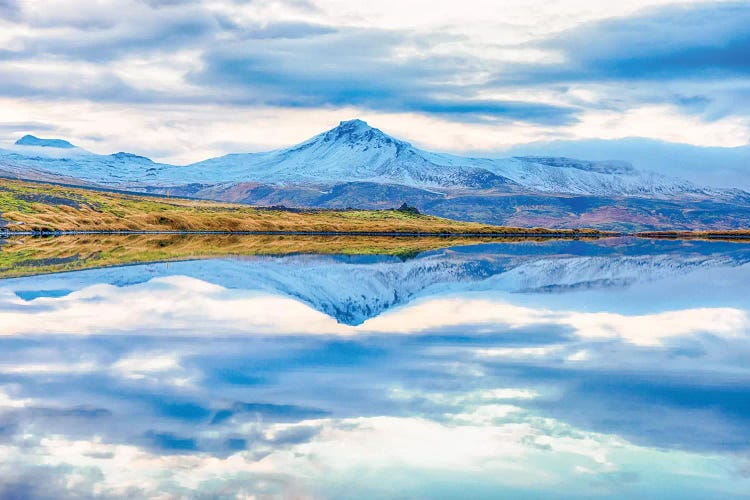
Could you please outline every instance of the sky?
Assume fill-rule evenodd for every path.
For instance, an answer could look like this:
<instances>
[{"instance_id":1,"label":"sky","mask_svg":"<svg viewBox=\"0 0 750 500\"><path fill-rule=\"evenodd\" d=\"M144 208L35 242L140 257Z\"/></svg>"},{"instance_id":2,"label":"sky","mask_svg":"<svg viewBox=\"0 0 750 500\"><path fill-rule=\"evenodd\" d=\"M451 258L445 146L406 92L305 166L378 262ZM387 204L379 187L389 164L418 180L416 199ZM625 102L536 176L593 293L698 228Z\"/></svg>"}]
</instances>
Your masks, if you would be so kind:
<instances>
[{"instance_id":1,"label":"sky","mask_svg":"<svg viewBox=\"0 0 750 500\"><path fill-rule=\"evenodd\" d=\"M355 116L391 134L433 151L495 154L528 143L623 139L633 137L705 147L736 148L750 143L750 3L742 1L629 0L615 3L579 0L409 0L0 0L0 142L8 144L25 133L63 138L99 154L125 150L168 162L187 163L230 152L260 151L297 143Z\"/></svg>"}]
</instances>

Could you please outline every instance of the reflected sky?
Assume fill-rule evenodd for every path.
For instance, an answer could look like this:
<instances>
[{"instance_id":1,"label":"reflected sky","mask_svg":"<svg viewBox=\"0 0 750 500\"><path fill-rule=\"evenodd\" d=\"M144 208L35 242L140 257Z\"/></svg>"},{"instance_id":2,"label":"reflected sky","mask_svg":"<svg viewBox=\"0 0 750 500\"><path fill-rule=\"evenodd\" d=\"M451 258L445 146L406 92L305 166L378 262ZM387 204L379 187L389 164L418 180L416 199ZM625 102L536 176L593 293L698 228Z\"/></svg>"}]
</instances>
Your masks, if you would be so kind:
<instances>
[{"instance_id":1,"label":"reflected sky","mask_svg":"<svg viewBox=\"0 0 750 500\"><path fill-rule=\"evenodd\" d=\"M425 252L414 258L331 256L250 257L149 264L0 280L0 498L158 497L163 498L242 498L263 495L301 498L424 497L619 497L742 498L750 488L750 300L750 245L728 242L617 240L487 244Z\"/></svg>"}]
</instances>

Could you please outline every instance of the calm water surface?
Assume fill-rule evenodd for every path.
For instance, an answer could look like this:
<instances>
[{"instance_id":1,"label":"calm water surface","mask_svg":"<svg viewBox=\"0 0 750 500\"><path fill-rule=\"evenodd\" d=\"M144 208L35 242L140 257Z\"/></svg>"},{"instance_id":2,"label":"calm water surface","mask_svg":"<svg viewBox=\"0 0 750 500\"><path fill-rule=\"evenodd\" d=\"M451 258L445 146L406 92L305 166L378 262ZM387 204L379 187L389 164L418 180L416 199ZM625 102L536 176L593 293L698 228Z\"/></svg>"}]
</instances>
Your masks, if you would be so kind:
<instances>
[{"instance_id":1,"label":"calm water surface","mask_svg":"<svg viewBox=\"0 0 750 500\"><path fill-rule=\"evenodd\" d=\"M316 498L536 498L593 496L627 498L744 498L750 488L750 243L613 239L594 242L570 241L482 244L426 252L409 259L385 256L329 256L239 257L127 266L0 280L0 498L236 498L259 497Z\"/></svg>"}]
</instances>

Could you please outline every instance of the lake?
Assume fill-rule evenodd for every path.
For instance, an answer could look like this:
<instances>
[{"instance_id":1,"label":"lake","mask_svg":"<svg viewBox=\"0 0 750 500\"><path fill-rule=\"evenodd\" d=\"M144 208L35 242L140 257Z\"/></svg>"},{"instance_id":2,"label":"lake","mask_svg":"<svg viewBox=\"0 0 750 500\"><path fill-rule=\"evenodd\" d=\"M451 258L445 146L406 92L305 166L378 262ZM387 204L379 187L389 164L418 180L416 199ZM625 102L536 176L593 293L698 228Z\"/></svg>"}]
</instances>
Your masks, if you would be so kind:
<instances>
[{"instance_id":1,"label":"lake","mask_svg":"<svg viewBox=\"0 0 750 500\"><path fill-rule=\"evenodd\" d=\"M134 258L130 253L135 241L110 236L102 250L93 235L85 241L65 238L7 241L0 245L0 311L0 498L253 498L562 498L588 496L623 498L744 498L750 489L750 243L613 238L597 240L450 241L413 248L378 243L353 252L345 238L326 243L323 255L292 238L276 241L273 252L260 252L271 240L212 240L210 253L201 236L149 245Z\"/></svg>"}]
</instances>

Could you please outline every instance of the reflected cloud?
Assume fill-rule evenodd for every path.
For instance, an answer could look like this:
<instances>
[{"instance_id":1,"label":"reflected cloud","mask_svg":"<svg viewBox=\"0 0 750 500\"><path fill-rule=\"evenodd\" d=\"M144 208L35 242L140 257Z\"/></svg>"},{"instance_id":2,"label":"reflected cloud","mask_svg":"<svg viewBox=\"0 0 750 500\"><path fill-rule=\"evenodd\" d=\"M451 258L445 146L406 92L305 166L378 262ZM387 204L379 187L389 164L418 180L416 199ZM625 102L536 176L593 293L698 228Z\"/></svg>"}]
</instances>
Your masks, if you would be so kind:
<instances>
[{"instance_id":1,"label":"reflected cloud","mask_svg":"<svg viewBox=\"0 0 750 500\"><path fill-rule=\"evenodd\" d=\"M196 326L203 325L214 334L243 332L260 334L287 333L320 333L324 332L343 333L347 330L328 317L292 299L265 294L246 292L227 293L227 289L207 282L183 276L172 276L124 287L109 285L92 285L62 297L40 297L29 301L7 295L0 312L0 320L4 325L2 334L15 335L27 333L45 334L85 334L133 332L139 334L159 334L169 331L200 335L205 329ZM108 318L103 328L102 318Z\"/></svg>"},{"instance_id":2,"label":"reflected cloud","mask_svg":"<svg viewBox=\"0 0 750 500\"><path fill-rule=\"evenodd\" d=\"M656 346L671 337L699 334L706 334L727 337L745 336L750 326L747 312L730 308L702 309L691 309L647 315L631 316L608 313L586 313L570 311L547 311L516 306L496 300L451 298L423 302L369 321L362 326L366 331L389 332L397 331L406 332L428 331L448 327L491 325L495 327L520 328L532 325L544 326L546 324L570 326L578 337L596 339L619 338L635 345ZM543 356L551 352L549 347L494 351L494 355L510 354L516 356Z\"/></svg>"},{"instance_id":3,"label":"reflected cloud","mask_svg":"<svg viewBox=\"0 0 750 500\"><path fill-rule=\"evenodd\" d=\"M129 286L93 285L61 297L40 297L27 301L8 293L0 311L4 335L37 334L121 334L125 332L141 335L202 335L208 332L211 336L232 335L345 335L388 333L412 334L450 328L473 327L479 332L489 333L500 329L511 330L534 326L560 326L568 328L578 337L590 339L618 339L640 346L659 346L671 337L705 334L728 338L747 335L750 319L745 311L732 308L703 308L669 311L645 315L626 315L602 312L595 313L540 309L514 305L487 292L419 301L369 320L358 326L343 325L302 303L289 298L266 294L230 290L204 281L182 276L171 276ZM140 372L157 371L175 367L175 359L158 354L145 361L134 360ZM524 356L541 356L547 352L538 349L505 353ZM127 360L114 368L127 371L132 362ZM50 368L30 366L28 370ZM105 325L100 318L108 318Z\"/></svg>"},{"instance_id":4,"label":"reflected cloud","mask_svg":"<svg viewBox=\"0 0 750 500\"><path fill-rule=\"evenodd\" d=\"M306 421L294 425L272 424L263 427L261 433L274 447L262 451L266 445L256 442L256 450L242 450L224 458L190 452L197 446L195 440L166 433L149 433L148 438L158 444L157 449L107 443L97 440L71 440L60 437L41 438L30 449L46 459L46 465L35 470L42 477L53 473L63 495L91 494L152 496L158 494L210 496L222 491L304 497L328 496L339 490L337 484L352 485L346 496L355 496L365 491L381 494L404 489L428 496L440 493L441 482L430 486L421 481L426 475L446 475L461 482L458 472L469 475L464 480L469 486L473 478L481 478L488 483L473 483L466 495L487 497L492 488L546 492L555 487L563 487L568 495L586 492L613 493L629 482L639 489L658 490L657 480L648 470L649 463L673 463L659 472L661 477L696 482L726 476L717 458L682 452L670 452L639 447L612 436L581 431L553 419L539 418L514 408L498 412L482 406L469 415L458 415L452 423L440 423L420 418L381 417ZM5 484L18 477L8 466L23 463L28 448L3 446ZM734 477L735 483L726 483L721 490L738 495L747 481ZM37 494L44 483L27 482L26 486ZM592 480L607 481L620 478L604 487ZM302 439L278 439L295 434ZM707 491L697 485L696 495ZM16 484L25 484L22 476Z\"/></svg>"},{"instance_id":5,"label":"reflected cloud","mask_svg":"<svg viewBox=\"0 0 750 500\"><path fill-rule=\"evenodd\" d=\"M156 264L0 281L0 497L219 497L223 495L313 498L405 495L416 497L576 496L741 497L750 487L745 469L750 456L750 373L747 369L750 326L745 296L749 268L738 255L744 248L688 243L689 254L644 253L643 249L574 242L565 244L495 245L431 252L410 260L303 256ZM607 274L634 278L602 280Z\"/></svg>"}]
</instances>

